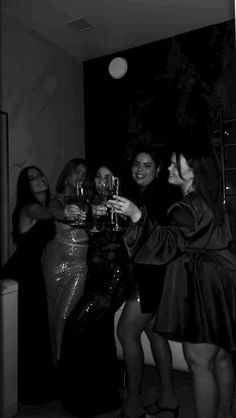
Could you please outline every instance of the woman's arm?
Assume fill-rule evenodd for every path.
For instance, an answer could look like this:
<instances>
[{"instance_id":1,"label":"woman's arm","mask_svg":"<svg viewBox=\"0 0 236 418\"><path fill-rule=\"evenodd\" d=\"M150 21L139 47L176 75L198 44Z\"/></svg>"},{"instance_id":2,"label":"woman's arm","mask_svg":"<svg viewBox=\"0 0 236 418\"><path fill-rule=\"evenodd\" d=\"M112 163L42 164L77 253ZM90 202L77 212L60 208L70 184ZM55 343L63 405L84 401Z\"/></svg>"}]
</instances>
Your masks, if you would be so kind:
<instances>
[{"instance_id":1,"label":"woman's arm","mask_svg":"<svg viewBox=\"0 0 236 418\"><path fill-rule=\"evenodd\" d=\"M61 221L63 221L65 218L64 206L61 200L55 197L50 200L48 207L49 212L52 218Z\"/></svg>"},{"instance_id":2,"label":"woman's arm","mask_svg":"<svg viewBox=\"0 0 236 418\"><path fill-rule=\"evenodd\" d=\"M52 217L52 216L47 208L43 206L39 203L33 203L26 205L22 208L21 213L21 218L28 218L32 220L47 219L53 218Z\"/></svg>"},{"instance_id":3,"label":"woman's arm","mask_svg":"<svg viewBox=\"0 0 236 418\"><path fill-rule=\"evenodd\" d=\"M57 198L58 197L55 197L50 200L49 205L49 212L53 218L54 219L59 221L63 221L67 219L73 220L79 216L81 220L85 220L86 218L86 212L81 209L75 204L71 204L64 206L62 200Z\"/></svg>"},{"instance_id":4,"label":"woman's arm","mask_svg":"<svg viewBox=\"0 0 236 418\"><path fill-rule=\"evenodd\" d=\"M196 230L196 217L190 205L182 205L182 203L173 205L168 218L168 225L164 226L158 225L154 225L145 212L143 216L136 225L132 225L127 232L125 239L126 246L130 256L135 256L135 262L146 264L154 264L159 265L166 264L170 261L184 252Z\"/></svg>"}]
</instances>

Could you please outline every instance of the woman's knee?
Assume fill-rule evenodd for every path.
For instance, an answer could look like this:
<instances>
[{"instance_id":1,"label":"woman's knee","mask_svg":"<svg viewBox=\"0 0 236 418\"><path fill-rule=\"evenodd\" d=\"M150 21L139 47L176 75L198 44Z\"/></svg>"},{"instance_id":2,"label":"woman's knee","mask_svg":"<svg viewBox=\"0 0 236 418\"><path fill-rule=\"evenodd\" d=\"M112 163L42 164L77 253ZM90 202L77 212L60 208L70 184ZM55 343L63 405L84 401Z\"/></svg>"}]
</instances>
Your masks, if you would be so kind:
<instances>
[{"instance_id":1,"label":"woman's knee","mask_svg":"<svg viewBox=\"0 0 236 418\"><path fill-rule=\"evenodd\" d=\"M197 344L183 343L183 351L185 359L191 371L194 372L202 370L207 370L212 371L214 368L216 357L219 350L218 348L212 345L208 344Z\"/></svg>"},{"instance_id":2,"label":"woman's knee","mask_svg":"<svg viewBox=\"0 0 236 418\"><path fill-rule=\"evenodd\" d=\"M117 329L117 336L121 344L123 345L128 342L131 341L138 341L141 337L141 332L138 327L136 327L134 323L132 324L131 322L123 320L121 320L118 322Z\"/></svg>"}]
</instances>

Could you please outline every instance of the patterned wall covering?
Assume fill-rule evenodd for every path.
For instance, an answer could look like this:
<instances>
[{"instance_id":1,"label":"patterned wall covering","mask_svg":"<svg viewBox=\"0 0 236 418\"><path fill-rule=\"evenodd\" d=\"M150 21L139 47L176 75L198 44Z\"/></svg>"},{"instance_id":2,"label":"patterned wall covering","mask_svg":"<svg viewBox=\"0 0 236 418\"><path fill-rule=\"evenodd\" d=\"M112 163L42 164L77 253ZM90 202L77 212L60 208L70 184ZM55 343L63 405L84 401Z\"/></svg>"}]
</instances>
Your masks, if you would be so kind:
<instances>
[{"instance_id":1,"label":"patterned wall covering","mask_svg":"<svg viewBox=\"0 0 236 418\"><path fill-rule=\"evenodd\" d=\"M86 156L92 162L100 156L106 155L116 162L130 157L135 144L141 142L166 144L166 134L172 126L203 121L214 127L218 122L218 116L221 111L225 118L236 117L236 82L235 59L235 32L234 19L223 23L207 27L133 49L123 51L117 54L103 57L85 62L84 67ZM128 61L128 70L124 77L119 79L113 79L108 72L108 65L114 56L122 56Z\"/></svg>"}]
</instances>

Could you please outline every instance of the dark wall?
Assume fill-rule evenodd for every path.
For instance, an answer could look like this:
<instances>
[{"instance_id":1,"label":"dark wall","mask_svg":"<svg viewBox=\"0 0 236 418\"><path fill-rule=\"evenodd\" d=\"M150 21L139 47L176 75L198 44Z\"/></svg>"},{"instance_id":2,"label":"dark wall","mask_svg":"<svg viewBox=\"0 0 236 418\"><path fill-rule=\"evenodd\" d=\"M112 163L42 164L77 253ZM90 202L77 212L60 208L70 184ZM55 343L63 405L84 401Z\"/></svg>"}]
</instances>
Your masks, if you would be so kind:
<instances>
[{"instance_id":1,"label":"dark wall","mask_svg":"<svg viewBox=\"0 0 236 418\"><path fill-rule=\"evenodd\" d=\"M86 158L93 163L99 158L105 156L115 162L119 162L130 157L135 144L141 142L167 144L170 139L166 139L170 128L188 123L203 122L213 127L216 123L220 111L227 118L236 117L235 27L234 19L226 22L194 31L112 55L103 57L85 62L84 67ZM108 72L108 65L114 56L121 56L127 59L128 65L128 71L122 79L113 79Z\"/></svg>"}]
</instances>

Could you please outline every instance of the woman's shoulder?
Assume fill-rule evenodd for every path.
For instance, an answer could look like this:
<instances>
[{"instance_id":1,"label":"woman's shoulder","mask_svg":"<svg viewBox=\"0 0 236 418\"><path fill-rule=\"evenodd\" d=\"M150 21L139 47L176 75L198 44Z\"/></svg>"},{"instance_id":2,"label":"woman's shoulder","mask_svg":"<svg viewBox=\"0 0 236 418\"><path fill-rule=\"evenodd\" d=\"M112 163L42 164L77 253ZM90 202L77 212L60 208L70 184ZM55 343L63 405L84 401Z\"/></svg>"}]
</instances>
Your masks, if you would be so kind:
<instances>
[{"instance_id":1,"label":"woman's shoulder","mask_svg":"<svg viewBox=\"0 0 236 418\"><path fill-rule=\"evenodd\" d=\"M186 217L188 213L191 217L197 218L202 216L203 211L207 210L206 209L206 205L205 205L203 200L200 195L194 192L191 192L174 203L172 205L169 209L168 214L172 214L170 215L176 214L181 212L186 214L185 215Z\"/></svg>"}]
</instances>

